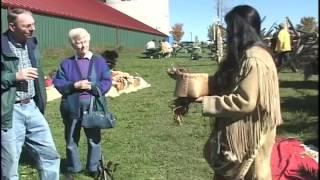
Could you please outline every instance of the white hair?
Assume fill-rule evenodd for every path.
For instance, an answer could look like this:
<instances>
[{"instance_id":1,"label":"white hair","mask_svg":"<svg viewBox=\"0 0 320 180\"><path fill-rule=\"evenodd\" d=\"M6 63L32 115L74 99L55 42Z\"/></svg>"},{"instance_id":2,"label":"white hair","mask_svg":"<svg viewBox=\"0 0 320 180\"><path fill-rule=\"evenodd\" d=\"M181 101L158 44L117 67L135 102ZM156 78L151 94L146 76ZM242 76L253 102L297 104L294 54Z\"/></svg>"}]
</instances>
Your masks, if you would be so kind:
<instances>
[{"instance_id":1,"label":"white hair","mask_svg":"<svg viewBox=\"0 0 320 180\"><path fill-rule=\"evenodd\" d=\"M68 34L69 39L70 43L74 44L74 43L76 40L84 38L86 40L90 41L90 35L86 29L82 28L73 28L75 29L71 29Z\"/></svg>"}]
</instances>

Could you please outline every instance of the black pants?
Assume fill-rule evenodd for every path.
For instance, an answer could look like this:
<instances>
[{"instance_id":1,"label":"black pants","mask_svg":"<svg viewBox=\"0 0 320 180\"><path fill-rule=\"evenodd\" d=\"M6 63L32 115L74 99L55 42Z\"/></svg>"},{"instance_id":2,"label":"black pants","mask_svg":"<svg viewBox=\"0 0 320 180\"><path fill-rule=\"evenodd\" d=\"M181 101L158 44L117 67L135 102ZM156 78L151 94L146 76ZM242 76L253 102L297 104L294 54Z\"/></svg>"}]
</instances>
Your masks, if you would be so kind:
<instances>
[{"instance_id":1,"label":"black pants","mask_svg":"<svg viewBox=\"0 0 320 180\"><path fill-rule=\"evenodd\" d=\"M297 69L295 64L292 60L289 55L289 51L285 51L287 52L280 52L278 55L278 71L279 71L285 67L289 66L293 72L297 72Z\"/></svg>"}]
</instances>

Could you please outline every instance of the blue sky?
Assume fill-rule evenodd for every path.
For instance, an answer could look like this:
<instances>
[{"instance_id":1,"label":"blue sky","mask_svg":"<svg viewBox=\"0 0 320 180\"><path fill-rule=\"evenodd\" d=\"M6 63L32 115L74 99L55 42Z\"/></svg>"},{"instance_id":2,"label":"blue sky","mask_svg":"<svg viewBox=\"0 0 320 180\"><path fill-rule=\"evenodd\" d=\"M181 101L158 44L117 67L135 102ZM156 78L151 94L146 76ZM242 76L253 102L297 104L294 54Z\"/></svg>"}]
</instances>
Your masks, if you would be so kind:
<instances>
[{"instance_id":1,"label":"blue sky","mask_svg":"<svg viewBox=\"0 0 320 180\"><path fill-rule=\"evenodd\" d=\"M207 41L207 29L209 25L213 23L217 16L216 8L216 4L217 0L169 0L170 18L170 25L172 26L176 23L180 23L184 24L183 29L185 33L182 40L188 40L194 39L197 35L200 41ZM318 22L318 0L222 0L224 5L225 13L233 7L237 5L243 4L247 4L252 6L257 9L262 19L265 15L266 18L262 24L262 27L266 27L267 30L274 22L278 23L283 22L287 15L294 25L299 24L302 17L309 16L315 17Z\"/></svg>"}]
</instances>

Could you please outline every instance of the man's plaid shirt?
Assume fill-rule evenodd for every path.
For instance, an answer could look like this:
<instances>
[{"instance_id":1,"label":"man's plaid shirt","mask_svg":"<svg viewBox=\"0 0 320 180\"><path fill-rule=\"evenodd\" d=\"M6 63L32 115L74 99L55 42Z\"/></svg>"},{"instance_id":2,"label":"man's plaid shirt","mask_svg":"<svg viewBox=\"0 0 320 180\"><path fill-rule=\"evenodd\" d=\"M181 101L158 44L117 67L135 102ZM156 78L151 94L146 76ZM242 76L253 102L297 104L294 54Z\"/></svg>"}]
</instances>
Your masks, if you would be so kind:
<instances>
[{"instance_id":1,"label":"man's plaid shirt","mask_svg":"<svg viewBox=\"0 0 320 180\"><path fill-rule=\"evenodd\" d=\"M9 40L9 44L10 48L15 55L19 58L18 70L24 69L27 68L32 67L30 57L29 59L27 47L26 43L23 47L21 44L15 43L15 45L11 42ZM17 101L26 99L31 98L33 98L35 94L34 81L32 80L27 80L28 84L28 92L17 91L15 100Z\"/></svg>"}]
</instances>

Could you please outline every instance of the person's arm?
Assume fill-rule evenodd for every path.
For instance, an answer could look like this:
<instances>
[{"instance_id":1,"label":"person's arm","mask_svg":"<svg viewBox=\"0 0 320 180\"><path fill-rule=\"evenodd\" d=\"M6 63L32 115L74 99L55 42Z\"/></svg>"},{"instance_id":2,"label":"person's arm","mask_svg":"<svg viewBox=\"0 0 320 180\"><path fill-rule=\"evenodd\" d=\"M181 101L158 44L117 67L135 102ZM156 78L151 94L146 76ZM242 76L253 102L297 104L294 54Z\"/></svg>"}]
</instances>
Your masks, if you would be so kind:
<instances>
[{"instance_id":1,"label":"person's arm","mask_svg":"<svg viewBox=\"0 0 320 180\"><path fill-rule=\"evenodd\" d=\"M66 69L68 68L64 67L68 64L64 61L60 64L58 71L57 69L56 75L53 78L53 82L54 86L62 95L66 95L71 94L75 92L74 82L67 79L66 74Z\"/></svg>"},{"instance_id":2,"label":"person's arm","mask_svg":"<svg viewBox=\"0 0 320 180\"><path fill-rule=\"evenodd\" d=\"M240 116L251 112L256 108L258 95L258 78L257 67L255 64L254 59L247 63L248 69L245 77L241 80L237 89L235 92L229 95L217 96L204 96L202 101L203 107L203 115L207 116L226 117L232 117L240 115Z\"/></svg>"},{"instance_id":3,"label":"person's arm","mask_svg":"<svg viewBox=\"0 0 320 180\"><path fill-rule=\"evenodd\" d=\"M8 89L13 86L16 82L16 72L12 72L7 70L6 71L4 67L2 66L5 66L1 63L1 90L4 91Z\"/></svg>"},{"instance_id":4,"label":"person's arm","mask_svg":"<svg viewBox=\"0 0 320 180\"><path fill-rule=\"evenodd\" d=\"M33 80L37 78L38 78L37 68L30 67L28 68L22 69L16 72L9 71L3 66L5 66L2 61L3 61L2 56L1 59L1 90L4 91L8 89L13 86L15 86L18 81Z\"/></svg>"},{"instance_id":5,"label":"person's arm","mask_svg":"<svg viewBox=\"0 0 320 180\"><path fill-rule=\"evenodd\" d=\"M96 67L97 67L101 68L101 73L102 73L100 77L101 77L96 83L91 85L91 93L96 96L100 95L99 94L97 90L98 87L102 94L102 95L106 94L110 89L112 85L112 75L110 70L106 63L105 63L102 61L96 61L96 63L98 63Z\"/></svg>"}]
</instances>

